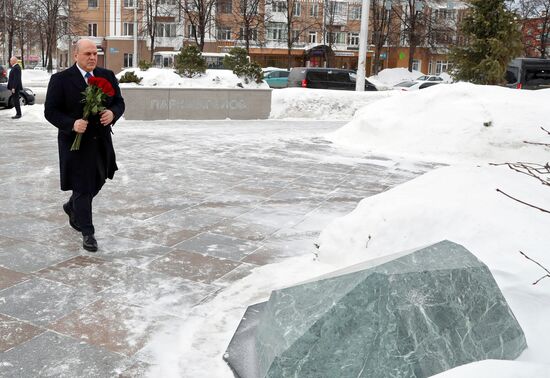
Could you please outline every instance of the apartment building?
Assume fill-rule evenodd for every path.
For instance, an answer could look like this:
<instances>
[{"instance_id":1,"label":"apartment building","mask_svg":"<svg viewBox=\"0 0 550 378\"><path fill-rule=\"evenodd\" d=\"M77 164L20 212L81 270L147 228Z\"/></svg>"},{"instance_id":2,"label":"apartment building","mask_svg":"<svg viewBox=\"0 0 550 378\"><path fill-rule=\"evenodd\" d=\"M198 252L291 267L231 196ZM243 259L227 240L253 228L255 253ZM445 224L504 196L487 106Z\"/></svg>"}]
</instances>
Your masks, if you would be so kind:
<instances>
[{"instance_id":1,"label":"apartment building","mask_svg":"<svg viewBox=\"0 0 550 378\"><path fill-rule=\"evenodd\" d=\"M524 47L524 53L526 57L542 57L542 51L544 51L546 57L550 57L550 17L538 17L536 18L529 18L522 21L522 36Z\"/></svg>"},{"instance_id":2,"label":"apartment building","mask_svg":"<svg viewBox=\"0 0 550 378\"><path fill-rule=\"evenodd\" d=\"M203 52L226 52L235 46L244 47L248 45L250 58L265 67L326 66L356 69L358 59L361 5L359 0L190 0L186 1L172 0L76 0L76 5L71 8L71 17L78 20L77 27L72 27L68 37L59 45L58 64L62 67L72 64L72 44L80 38L85 37L95 40L100 54L99 64L117 72L141 60L151 61L154 51L177 50L187 44L195 44L198 26L192 9L197 9L196 2L213 1L212 14L205 31ZM379 0L377 12L371 12L367 61L367 74L371 74L375 62L379 69L391 67L408 67L409 53L406 24L404 15L412 10L407 8L408 1L398 0ZM432 19L447 22L450 26L437 36L423 37L423 41L414 51L413 68L428 73L438 73L446 71L449 66L447 55L449 45L457 42L455 37L448 37L444 34L456 33L456 24L466 8L462 2L443 0L416 0L416 4L426 4L413 12L421 12ZM388 35L378 49L372 42L381 32ZM384 31L376 30L379 19L388 18ZM134 51L134 36L137 32L137 57ZM189 7L187 12L182 9L182 3Z\"/></svg>"}]
</instances>

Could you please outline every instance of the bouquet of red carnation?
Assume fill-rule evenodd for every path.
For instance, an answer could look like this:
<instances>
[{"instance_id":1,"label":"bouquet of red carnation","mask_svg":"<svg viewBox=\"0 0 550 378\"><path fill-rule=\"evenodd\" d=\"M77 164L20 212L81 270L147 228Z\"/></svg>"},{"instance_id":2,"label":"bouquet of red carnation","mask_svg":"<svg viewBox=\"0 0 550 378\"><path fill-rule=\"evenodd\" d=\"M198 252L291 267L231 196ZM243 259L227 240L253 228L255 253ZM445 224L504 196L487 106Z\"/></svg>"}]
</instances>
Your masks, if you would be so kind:
<instances>
[{"instance_id":1,"label":"bouquet of red carnation","mask_svg":"<svg viewBox=\"0 0 550 378\"><path fill-rule=\"evenodd\" d=\"M115 95L115 91L110 82L104 78L93 76L88 79L88 86L84 92L81 93L85 96L82 100L84 104L83 119L86 120L92 115L96 115L105 109L105 103L108 97L111 97ZM71 147L71 151L79 150L82 137L82 134L78 133Z\"/></svg>"}]
</instances>

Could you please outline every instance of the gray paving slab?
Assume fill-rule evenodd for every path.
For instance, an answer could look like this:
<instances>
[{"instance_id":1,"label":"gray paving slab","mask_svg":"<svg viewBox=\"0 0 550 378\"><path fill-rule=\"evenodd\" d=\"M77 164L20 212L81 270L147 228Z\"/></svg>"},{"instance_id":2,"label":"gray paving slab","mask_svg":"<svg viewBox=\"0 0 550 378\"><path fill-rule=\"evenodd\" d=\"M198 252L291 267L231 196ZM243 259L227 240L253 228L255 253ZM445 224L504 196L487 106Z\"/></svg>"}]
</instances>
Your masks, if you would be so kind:
<instances>
[{"instance_id":1,"label":"gray paving slab","mask_svg":"<svg viewBox=\"0 0 550 378\"><path fill-rule=\"evenodd\" d=\"M95 297L92 289L78 289L61 283L39 278L33 278L0 291L0 313L5 314L18 319L25 320L33 324L41 326L46 326L57 319L62 317L74 310L94 301Z\"/></svg>"},{"instance_id":2,"label":"gray paving slab","mask_svg":"<svg viewBox=\"0 0 550 378\"><path fill-rule=\"evenodd\" d=\"M69 337L51 332L46 332L23 344L18 348L14 348L7 352L0 354L0 378L18 378L41 377L72 378L76 377L85 378L100 378L116 376L130 365L131 360L118 354L110 352L105 349L92 346Z\"/></svg>"},{"instance_id":3,"label":"gray paving slab","mask_svg":"<svg viewBox=\"0 0 550 378\"><path fill-rule=\"evenodd\" d=\"M215 297L219 291L248 275L255 267L299 255L316 255L315 241L320 231L333 219L351 211L362 198L382 192L434 168L435 164L359 154L335 148L322 135L341 126L344 122L300 121L172 121L157 123L123 121L116 125L113 135L119 168L114 179L106 184L94 202L94 221L100 251L92 255L82 249L80 235L69 226L61 207L70 195L59 190L56 129L40 118L26 119L13 122L9 111L0 110L0 271L0 318L5 329L25 328L5 340L0 355L0 377L96 377L145 375L148 366L158 362L150 359L147 343L152 333L162 328L163 322L184 320L190 308Z\"/></svg>"}]
</instances>

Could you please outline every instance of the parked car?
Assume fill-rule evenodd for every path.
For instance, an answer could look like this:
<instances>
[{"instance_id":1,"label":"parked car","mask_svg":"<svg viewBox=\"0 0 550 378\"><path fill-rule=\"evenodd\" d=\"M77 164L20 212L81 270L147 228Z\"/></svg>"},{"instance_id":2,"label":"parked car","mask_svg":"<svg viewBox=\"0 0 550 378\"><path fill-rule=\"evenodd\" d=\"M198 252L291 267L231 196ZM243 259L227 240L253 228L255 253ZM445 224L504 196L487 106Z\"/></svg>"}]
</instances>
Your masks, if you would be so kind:
<instances>
[{"instance_id":1,"label":"parked car","mask_svg":"<svg viewBox=\"0 0 550 378\"><path fill-rule=\"evenodd\" d=\"M288 85L288 81L289 71L285 70L274 70L270 71L264 71L264 81L272 88L286 88Z\"/></svg>"},{"instance_id":2,"label":"parked car","mask_svg":"<svg viewBox=\"0 0 550 378\"><path fill-rule=\"evenodd\" d=\"M392 89L397 90L407 91L411 91L423 89L436 85L440 84L442 82L436 81L405 81L395 85Z\"/></svg>"},{"instance_id":3,"label":"parked car","mask_svg":"<svg viewBox=\"0 0 550 378\"><path fill-rule=\"evenodd\" d=\"M550 88L550 59L536 58L516 58L508 64L505 78L507 82L506 86L519 89L537 89Z\"/></svg>"},{"instance_id":4,"label":"parked car","mask_svg":"<svg viewBox=\"0 0 550 378\"><path fill-rule=\"evenodd\" d=\"M8 80L6 67L5 69L1 64L0 66L0 83L7 82Z\"/></svg>"},{"instance_id":5,"label":"parked car","mask_svg":"<svg viewBox=\"0 0 550 378\"><path fill-rule=\"evenodd\" d=\"M351 70L332 68L295 67L291 69L288 79L288 87L294 87L341 90L355 90L356 82L355 72ZM365 90L372 91L376 91L377 89L374 85L367 80L365 80Z\"/></svg>"},{"instance_id":6,"label":"parked car","mask_svg":"<svg viewBox=\"0 0 550 378\"><path fill-rule=\"evenodd\" d=\"M442 82L445 80L441 77L436 75L423 75L414 80L416 81L429 82Z\"/></svg>"},{"instance_id":7,"label":"parked car","mask_svg":"<svg viewBox=\"0 0 550 378\"><path fill-rule=\"evenodd\" d=\"M14 106L13 102L11 99L11 91L7 89L7 84L0 84L0 107L11 108ZM35 101L35 94L28 88L24 88L23 91L20 91L20 105L34 105Z\"/></svg>"}]
</instances>

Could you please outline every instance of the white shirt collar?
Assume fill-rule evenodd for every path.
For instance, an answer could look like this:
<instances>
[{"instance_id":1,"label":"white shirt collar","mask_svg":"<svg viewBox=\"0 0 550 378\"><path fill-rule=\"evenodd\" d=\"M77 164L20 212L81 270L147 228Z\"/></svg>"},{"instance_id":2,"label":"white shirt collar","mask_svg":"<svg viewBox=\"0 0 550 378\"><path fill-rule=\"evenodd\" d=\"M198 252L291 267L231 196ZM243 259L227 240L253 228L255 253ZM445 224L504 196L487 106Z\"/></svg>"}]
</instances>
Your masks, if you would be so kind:
<instances>
[{"instance_id":1,"label":"white shirt collar","mask_svg":"<svg viewBox=\"0 0 550 378\"><path fill-rule=\"evenodd\" d=\"M87 80L85 76L87 72L88 71L83 70L77 63L76 65L84 79L85 79L85 81ZM89 73L92 74L90 75L94 76L93 71Z\"/></svg>"}]
</instances>

